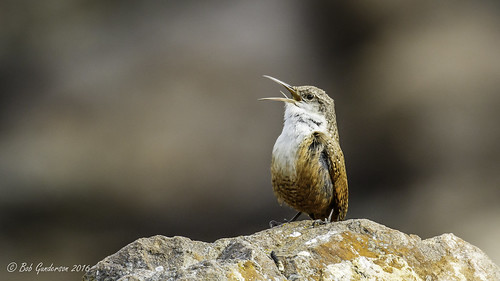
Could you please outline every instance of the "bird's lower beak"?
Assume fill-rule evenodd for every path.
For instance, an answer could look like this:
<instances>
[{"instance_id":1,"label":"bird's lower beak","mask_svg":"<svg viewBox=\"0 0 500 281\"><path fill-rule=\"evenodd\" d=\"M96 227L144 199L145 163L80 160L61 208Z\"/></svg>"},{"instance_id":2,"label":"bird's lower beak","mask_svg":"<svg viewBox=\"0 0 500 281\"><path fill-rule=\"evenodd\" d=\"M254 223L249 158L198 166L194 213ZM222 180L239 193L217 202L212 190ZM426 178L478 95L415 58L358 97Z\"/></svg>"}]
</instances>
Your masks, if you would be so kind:
<instances>
[{"instance_id":1,"label":"bird's lower beak","mask_svg":"<svg viewBox=\"0 0 500 281\"><path fill-rule=\"evenodd\" d=\"M292 103L301 101L302 100L300 96L294 88L293 86L288 85L288 84L268 75L262 75L267 78L268 78L277 83L283 86L291 93L292 97L292 99L288 98L285 94L285 98L278 97L264 98L258 99L261 100L272 100L277 101L292 102Z\"/></svg>"},{"instance_id":2,"label":"bird's lower beak","mask_svg":"<svg viewBox=\"0 0 500 281\"><path fill-rule=\"evenodd\" d=\"M288 98L274 97L270 97L266 98L261 98L257 100L263 100L280 101L293 103L296 101L293 99Z\"/></svg>"}]
</instances>

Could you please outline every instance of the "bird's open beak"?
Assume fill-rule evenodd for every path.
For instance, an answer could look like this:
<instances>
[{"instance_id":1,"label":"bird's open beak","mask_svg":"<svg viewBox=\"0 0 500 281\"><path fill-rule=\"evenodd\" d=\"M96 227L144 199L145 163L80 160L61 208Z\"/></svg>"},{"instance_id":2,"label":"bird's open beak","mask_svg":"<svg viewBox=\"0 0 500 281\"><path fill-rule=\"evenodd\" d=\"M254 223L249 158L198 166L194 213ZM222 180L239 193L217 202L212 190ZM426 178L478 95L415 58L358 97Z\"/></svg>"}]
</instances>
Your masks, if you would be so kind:
<instances>
[{"instance_id":1,"label":"bird's open beak","mask_svg":"<svg viewBox=\"0 0 500 281\"><path fill-rule=\"evenodd\" d=\"M286 83L279 80L273 77L266 75L262 76L268 78L277 83L283 86L291 93L292 97L293 98L288 98L285 94L281 93L285 96L284 98L280 97L276 97L262 98L258 100L270 100L288 102L294 103L302 100L300 96L294 88Z\"/></svg>"}]
</instances>

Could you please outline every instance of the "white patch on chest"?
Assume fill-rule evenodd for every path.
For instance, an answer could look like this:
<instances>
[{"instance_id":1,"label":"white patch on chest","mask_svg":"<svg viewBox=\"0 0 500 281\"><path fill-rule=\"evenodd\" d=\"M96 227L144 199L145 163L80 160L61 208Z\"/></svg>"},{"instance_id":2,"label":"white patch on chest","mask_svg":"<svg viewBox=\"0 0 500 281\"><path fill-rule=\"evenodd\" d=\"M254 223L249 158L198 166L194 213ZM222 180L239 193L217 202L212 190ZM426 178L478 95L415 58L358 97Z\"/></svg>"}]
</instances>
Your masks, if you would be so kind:
<instances>
[{"instance_id":1,"label":"white patch on chest","mask_svg":"<svg viewBox=\"0 0 500 281\"><path fill-rule=\"evenodd\" d=\"M277 164L284 168L288 167L290 173L296 173L294 168L299 146L306 137L317 131L327 133L327 122L324 116L306 111L292 104L287 103L285 110L284 124L282 132L276 141L273 150L273 158L276 164Z\"/></svg>"}]
</instances>

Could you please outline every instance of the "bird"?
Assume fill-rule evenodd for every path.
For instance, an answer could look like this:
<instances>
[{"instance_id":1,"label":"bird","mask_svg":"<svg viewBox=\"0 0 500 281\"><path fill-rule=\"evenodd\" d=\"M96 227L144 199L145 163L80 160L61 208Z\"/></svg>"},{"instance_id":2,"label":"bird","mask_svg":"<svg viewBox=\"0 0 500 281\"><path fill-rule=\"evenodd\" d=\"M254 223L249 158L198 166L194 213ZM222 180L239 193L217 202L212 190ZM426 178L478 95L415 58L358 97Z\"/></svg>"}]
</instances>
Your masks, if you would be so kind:
<instances>
[{"instance_id":1,"label":"bird","mask_svg":"<svg viewBox=\"0 0 500 281\"><path fill-rule=\"evenodd\" d=\"M323 90L314 86L292 86L273 77L263 75L286 88L292 97L290 98L281 91L283 97L271 97L258 99L284 102L285 106L283 128L273 147L271 165L271 179L274 193L280 204L285 203L299 212L288 222L295 221L303 212L316 222L324 223L344 220L348 209L348 186L344 155L341 149L335 111L334 100ZM271 227L281 224L275 221L270 221Z\"/></svg>"}]
</instances>

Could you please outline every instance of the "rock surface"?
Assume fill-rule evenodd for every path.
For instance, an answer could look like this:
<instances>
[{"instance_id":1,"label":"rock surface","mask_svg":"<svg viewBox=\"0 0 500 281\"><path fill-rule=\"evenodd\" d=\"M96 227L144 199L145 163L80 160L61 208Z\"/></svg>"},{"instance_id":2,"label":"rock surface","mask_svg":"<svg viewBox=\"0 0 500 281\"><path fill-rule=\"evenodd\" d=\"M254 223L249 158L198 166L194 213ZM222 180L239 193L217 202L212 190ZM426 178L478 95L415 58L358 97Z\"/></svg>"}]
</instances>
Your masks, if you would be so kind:
<instances>
[{"instance_id":1,"label":"rock surface","mask_svg":"<svg viewBox=\"0 0 500 281\"><path fill-rule=\"evenodd\" d=\"M182 237L174 237L156 236L138 239L97 264L82 278L85 280L278 280L500 280L500 268L496 265L478 248L451 234L447 234L424 240L415 235L408 235L365 219L357 219L312 227L311 221L305 221L290 223L247 236L221 239L211 243L195 241Z\"/></svg>"}]
</instances>

